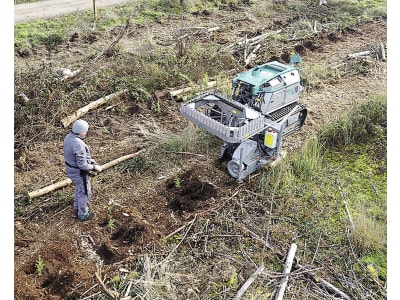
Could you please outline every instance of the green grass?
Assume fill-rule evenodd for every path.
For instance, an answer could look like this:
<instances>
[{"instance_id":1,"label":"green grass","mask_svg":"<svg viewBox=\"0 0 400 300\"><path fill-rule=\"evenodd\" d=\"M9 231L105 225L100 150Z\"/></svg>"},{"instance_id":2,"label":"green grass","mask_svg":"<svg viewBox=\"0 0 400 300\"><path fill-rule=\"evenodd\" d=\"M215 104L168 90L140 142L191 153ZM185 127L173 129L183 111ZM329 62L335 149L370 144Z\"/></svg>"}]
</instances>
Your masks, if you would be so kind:
<instances>
[{"instance_id":1,"label":"green grass","mask_svg":"<svg viewBox=\"0 0 400 300\"><path fill-rule=\"evenodd\" d=\"M387 218L386 211L387 207L386 188L387 179L386 136L386 95L377 95L354 107L345 115L326 124L320 131L317 139L308 140L300 151L286 158L280 165L264 174L260 182L259 188L262 195L271 195L275 198L285 200L277 202L274 213L292 221L275 224L276 245L282 240L287 232L293 231L300 237L299 244L307 243L308 247L315 250L319 235L323 240L325 245L332 245L318 250L317 260L335 260L337 271L347 269L347 265L350 261L359 266L354 270L361 276L382 281L386 281ZM350 222L343 203L347 204L351 218ZM345 252L351 248L351 255ZM351 220L356 228L351 227ZM329 258L333 255L339 258ZM333 245L343 245L338 247Z\"/></svg>"},{"instance_id":2,"label":"green grass","mask_svg":"<svg viewBox=\"0 0 400 300\"><path fill-rule=\"evenodd\" d=\"M380 252L378 251L368 255L363 256L363 262L368 265L374 267L368 269L370 272L374 280L377 280L385 282L387 279L387 253L384 251Z\"/></svg>"},{"instance_id":3,"label":"green grass","mask_svg":"<svg viewBox=\"0 0 400 300\"><path fill-rule=\"evenodd\" d=\"M378 141L385 136L386 118L386 95L377 95L374 99L370 99L361 105L356 106L352 111L345 115L337 117L337 119L324 127L319 134L319 142L327 147L343 149L341 148L352 143L365 142L369 142L371 136Z\"/></svg>"}]
</instances>

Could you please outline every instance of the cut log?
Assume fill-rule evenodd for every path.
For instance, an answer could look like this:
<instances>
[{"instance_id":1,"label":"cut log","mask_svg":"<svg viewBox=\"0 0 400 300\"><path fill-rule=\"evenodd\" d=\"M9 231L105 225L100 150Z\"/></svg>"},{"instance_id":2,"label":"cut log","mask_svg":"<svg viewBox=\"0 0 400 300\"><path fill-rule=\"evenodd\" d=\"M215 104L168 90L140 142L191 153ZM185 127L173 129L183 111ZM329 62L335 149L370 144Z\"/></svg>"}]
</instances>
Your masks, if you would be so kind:
<instances>
[{"instance_id":1,"label":"cut log","mask_svg":"<svg viewBox=\"0 0 400 300\"><path fill-rule=\"evenodd\" d=\"M349 59L350 58L354 58L362 56L369 56L374 53L370 51L364 51L362 52L350 54L348 54Z\"/></svg>"},{"instance_id":2,"label":"cut log","mask_svg":"<svg viewBox=\"0 0 400 300\"><path fill-rule=\"evenodd\" d=\"M66 81L64 80L70 79L76 76L82 72L82 69L78 69L74 71L65 75L61 78L61 81Z\"/></svg>"},{"instance_id":3,"label":"cut log","mask_svg":"<svg viewBox=\"0 0 400 300\"><path fill-rule=\"evenodd\" d=\"M28 193L29 199L31 199L39 197L50 192L67 186L71 184L72 183L71 179L68 178L63 180L43 188ZM107 163L101 166L103 170L103 171L112 167L126 160L136 157L142 153L146 149L142 149L134 153L123 156Z\"/></svg>"},{"instance_id":4,"label":"cut log","mask_svg":"<svg viewBox=\"0 0 400 300\"><path fill-rule=\"evenodd\" d=\"M189 92L193 89L191 87L187 87L185 88L180 89L176 90L170 91L169 92L170 97L175 97L180 94Z\"/></svg>"},{"instance_id":5,"label":"cut log","mask_svg":"<svg viewBox=\"0 0 400 300\"><path fill-rule=\"evenodd\" d=\"M41 196L50 192L61 188L67 186L72 183L71 179L67 178L67 179L61 181L48 186L28 193L29 198L32 199Z\"/></svg>"},{"instance_id":6,"label":"cut log","mask_svg":"<svg viewBox=\"0 0 400 300\"><path fill-rule=\"evenodd\" d=\"M381 57L382 61L386 61L386 55L385 48L382 42L380 43Z\"/></svg>"},{"instance_id":7,"label":"cut log","mask_svg":"<svg viewBox=\"0 0 400 300\"><path fill-rule=\"evenodd\" d=\"M94 21L97 21L98 17L97 13L96 0L93 0L93 7Z\"/></svg>"},{"instance_id":8,"label":"cut log","mask_svg":"<svg viewBox=\"0 0 400 300\"><path fill-rule=\"evenodd\" d=\"M20 99L19 103L24 106L25 106L29 103L30 99L23 93L19 94L18 97L19 101Z\"/></svg>"},{"instance_id":9,"label":"cut log","mask_svg":"<svg viewBox=\"0 0 400 300\"><path fill-rule=\"evenodd\" d=\"M182 30L193 30L191 29L198 30L203 30L209 32L211 32L219 30L221 28L218 26L209 28L207 27L195 26L193 27L188 27L180 29Z\"/></svg>"},{"instance_id":10,"label":"cut log","mask_svg":"<svg viewBox=\"0 0 400 300\"><path fill-rule=\"evenodd\" d=\"M129 89L125 89L109 95L92 102L85 106L79 109L74 113L73 114L62 119L61 121L64 127L68 126L73 122L78 119L89 111L98 107L112 99L112 98L117 97L129 91Z\"/></svg>"}]
</instances>

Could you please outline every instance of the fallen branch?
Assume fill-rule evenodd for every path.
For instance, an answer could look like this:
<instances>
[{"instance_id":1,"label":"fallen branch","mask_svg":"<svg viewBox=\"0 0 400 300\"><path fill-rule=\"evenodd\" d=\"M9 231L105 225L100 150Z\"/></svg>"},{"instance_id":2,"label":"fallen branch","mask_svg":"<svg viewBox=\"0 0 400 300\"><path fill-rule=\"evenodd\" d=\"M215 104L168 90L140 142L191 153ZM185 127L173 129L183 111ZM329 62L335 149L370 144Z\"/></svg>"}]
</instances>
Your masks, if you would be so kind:
<instances>
[{"instance_id":1,"label":"fallen branch","mask_svg":"<svg viewBox=\"0 0 400 300\"><path fill-rule=\"evenodd\" d=\"M87 300L95 297L103 293L100 291L99 291L94 294L88 296L84 298L80 298L80 300ZM98 286L98 284L97 282L95 286Z\"/></svg>"},{"instance_id":2,"label":"fallen branch","mask_svg":"<svg viewBox=\"0 0 400 300\"><path fill-rule=\"evenodd\" d=\"M281 32L283 30L278 30L275 32L269 32L249 39L248 40L247 35L240 41L232 44L228 46L224 49L224 51L228 51L232 53L239 51L241 51L244 47L248 48L256 44L258 44L263 40L272 35L275 35Z\"/></svg>"},{"instance_id":3,"label":"fallen branch","mask_svg":"<svg viewBox=\"0 0 400 300\"><path fill-rule=\"evenodd\" d=\"M133 283L133 282L134 281L130 280L126 291L124 296L126 299L129 295L131 287Z\"/></svg>"},{"instance_id":4,"label":"fallen branch","mask_svg":"<svg viewBox=\"0 0 400 300\"><path fill-rule=\"evenodd\" d=\"M321 232L318 239L317 246L312 259L311 262L312 265L314 261L318 251L320 245L321 235L322 237L322 232Z\"/></svg>"},{"instance_id":5,"label":"fallen branch","mask_svg":"<svg viewBox=\"0 0 400 300\"><path fill-rule=\"evenodd\" d=\"M190 224L189 228L188 228L180 241L171 251L165 259L164 259L160 262L153 266L151 267L155 267L160 265L166 261L167 261L180 245L183 242L194 223L197 217L197 213L195 216L186 226Z\"/></svg>"},{"instance_id":6,"label":"fallen branch","mask_svg":"<svg viewBox=\"0 0 400 300\"><path fill-rule=\"evenodd\" d=\"M297 245L294 243L292 243L287 256L286 263L284 268L284 272L282 272L286 275L282 278L279 290L278 291L277 296L274 298L277 300L282 300L287 284L289 277L289 275L288 275L291 271L293 262L297 248Z\"/></svg>"},{"instance_id":7,"label":"fallen branch","mask_svg":"<svg viewBox=\"0 0 400 300\"><path fill-rule=\"evenodd\" d=\"M323 285L325 289L335 296L339 296L343 299L347 300L351 300L351 297L346 294L325 280L319 277L314 273L310 271L306 271L305 274L308 277L314 281L315 283ZM298 264L296 269L300 269L300 264L299 266Z\"/></svg>"},{"instance_id":8,"label":"fallen branch","mask_svg":"<svg viewBox=\"0 0 400 300\"><path fill-rule=\"evenodd\" d=\"M67 179L61 181L48 186L28 193L29 199L32 199L41 196L50 192L66 186L67 186L72 183L71 179L67 178ZM139 151L119 158L109 162L103 165L102 166L103 171L112 167L123 161L133 158L141 154L144 150L145 149L143 149Z\"/></svg>"},{"instance_id":9,"label":"fallen branch","mask_svg":"<svg viewBox=\"0 0 400 300\"><path fill-rule=\"evenodd\" d=\"M188 152L172 151L166 151L169 153L179 154L188 155L195 156L204 157L204 155L195 153Z\"/></svg>"},{"instance_id":10,"label":"fallen branch","mask_svg":"<svg viewBox=\"0 0 400 300\"><path fill-rule=\"evenodd\" d=\"M239 300L242 297L245 292L255 280L259 274L263 273L264 269L264 264L261 264L261 265L248 279L243 285L237 293L233 299L235 300Z\"/></svg>"},{"instance_id":11,"label":"fallen branch","mask_svg":"<svg viewBox=\"0 0 400 300\"><path fill-rule=\"evenodd\" d=\"M338 186L338 188L342 197L344 205L348 218L353 230L355 229L354 222L353 224L352 218L347 205L344 194L343 193L341 188L339 179L336 179L336 182Z\"/></svg>"},{"instance_id":12,"label":"fallen branch","mask_svg":"<svg viewBox=\"0 0 400 300\"><path fill-rule=\"evenodd\" d=\"M377 195L378 195L378 192L376 187L371 177L371 174L373 173L369 172L368 171L369 180L372 187Z\"/></svg>"},{"instance_id":13,"label":"fallen branch","mask_svg":"<svg viewBox=\"0 0 400 300\"><path fill-rule=\"evenodd\" d=\"M66 127L76 120L89 111L98 107L107 102L113 98L117 97L129 91L129 89L125 89L112 94L94 101L83 107L79 109L74 113L73 114L62 119L61 121L64 127Z\"/></svg>"},{"instance_id":14,"label":"fallen branch","mask_svg":"<svg viewBox=\"0 0 400 300\"><path fill-rule=\"evenodd\" d=\"M165 240L169 239L169 238L177 233L186 227L186 225L183 225L177 229L166 236L164 238Z\"/></svg>"},{"instance_id":15,"label":"fallen branch","mask_svg":"<svg viewBox=\"0 0 400 300\"><path fill-rule=\"evenodd\" d=\"M94 61L98 60L101 57L105 55L107 55L111 53L113 49L123 37L128 30L130 26L130 15L126 20L124 28L122 29L116 39L100 54L96 56L93 60Z\"/></svg>"},{"instance_id":16,"label":"fallen branch","mask_svg":"<svg viewBox=\"0 0 400 300\"><path fill-rule=\"evenodd\" d=\"M96 278L98 281L104 293L110 298L114 300L117 300L119 297L119 293L117 292L108 290L103 281L101 278L101 271L99 266L97 266L97 270L95 273Z\"/></svg>"}]
</instances>

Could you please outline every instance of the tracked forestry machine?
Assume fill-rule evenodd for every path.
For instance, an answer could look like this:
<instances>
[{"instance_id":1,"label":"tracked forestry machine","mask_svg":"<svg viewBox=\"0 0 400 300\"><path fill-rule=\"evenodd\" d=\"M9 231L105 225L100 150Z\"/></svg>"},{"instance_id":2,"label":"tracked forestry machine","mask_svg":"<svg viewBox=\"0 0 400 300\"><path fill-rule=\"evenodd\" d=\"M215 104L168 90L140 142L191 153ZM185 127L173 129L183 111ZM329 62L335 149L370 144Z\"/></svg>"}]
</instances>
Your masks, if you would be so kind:
<instances>
[{"instance_id":1,"label":"tracked forestry machine","mask_svg":"<svg viewBox=\"0 0 400 300\"><path fill-rule=\"evenodd\" d=\"M282 141L285 137L301 128L305 121L307 114L307 108L299 102L299 96L303 89L300 83L300 70L292 65L288 65L273 61L253 68L244 72L237 74L232 81L232 95L230 99L215 91L208 91L198 95L181 105L180 113L183 117L224 141L221 147L220 158L227 157L229 161L227 167L229 174L240 182L250 174L267 164L271 159L278 160L281 156Z\"/></svg>"}]
</instances>

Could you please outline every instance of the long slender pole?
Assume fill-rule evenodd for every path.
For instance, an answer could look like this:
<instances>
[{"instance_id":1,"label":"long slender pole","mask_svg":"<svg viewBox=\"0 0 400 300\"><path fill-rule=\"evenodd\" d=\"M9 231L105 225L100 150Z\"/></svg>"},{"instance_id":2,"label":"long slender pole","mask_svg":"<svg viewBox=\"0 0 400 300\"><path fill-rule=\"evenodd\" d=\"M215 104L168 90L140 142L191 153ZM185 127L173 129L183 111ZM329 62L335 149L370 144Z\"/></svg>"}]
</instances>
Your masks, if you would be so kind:
<instances>
[{"instance_id":1,"label":"long slender pole","mask_svg":"<svg viewBox=\"0 0 400 300\"><path fill-rule=\"evenodd\" d=\"M72 183L71 179L68 178L40 189L28 193L29 198L32 199L41 196L50 192L66 186L67 186ZM109 162L102 165L102 167L103 171L112 167L124 161L138 156L143 152L145 151L145 148L134 153L126 155Z\"/></svg>"},{"instance_id":2,"label":"long slender pole","mask_svg":"<svg viewBox=\"0 0 400 300\"><path fill-rule=\"evenodd\" d=\"M93 9L94 17L94 21L97 21L97 11L96 4L96 0L93 0Z\"/></svg>"}]
</instances>

